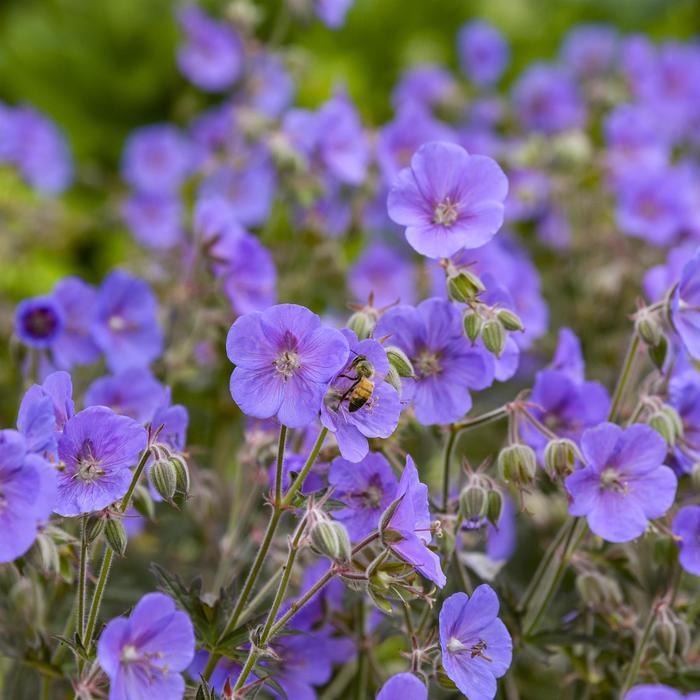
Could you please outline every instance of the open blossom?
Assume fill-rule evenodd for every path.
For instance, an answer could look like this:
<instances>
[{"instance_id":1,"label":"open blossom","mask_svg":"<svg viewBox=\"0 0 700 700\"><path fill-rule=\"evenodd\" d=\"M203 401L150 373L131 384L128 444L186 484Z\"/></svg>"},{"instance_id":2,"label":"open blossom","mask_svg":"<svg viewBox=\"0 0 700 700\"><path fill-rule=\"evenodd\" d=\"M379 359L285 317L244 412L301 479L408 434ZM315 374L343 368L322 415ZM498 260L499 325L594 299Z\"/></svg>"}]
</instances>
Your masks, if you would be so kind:
<instances>
[{"instance_id":1,"label":"open blossom","mask_svg":"<svg viewBox=\"0 0 700 700\"><path fill-rule=\"evenodd\" d=\"M55 362L60 368L69 370L75 365L91 364L99 358L100 352L92 336L90 324L97 297L97 292L95 288L78 277L68 276L59 281L54 287L52 295L62 309L64 321L63 330L52 345L52 354Z\"/></svg>"},{"instance_id":2,"label":"open blossom","mask_svg":"<svg viewBox=\"0 0 700 700\"><path fill-rule=\"evenodd\" d=\"M183 209L181 201L176 194L168 193L149 193L137 192L131 194L124 203L121 211L123 219L136 239L145 246L158 250L170 249L183 239Z\"/></svg>"},{"instance_id":3,"label":"open blossom","mask_svg":"<svg viewBox=\"0 0 700 700\"><path fill-rule=\"evenodd\" d=\"M700 250L695 253L693 258L689 260L683 269L679 283L673 296L671 314L672 322L686 349L693 358L700 359Z\"/></svg>"},{"instance_id":4,"label":"open blossom","mask_svg":"<svg viewBox=\"0 0 700 700\"><path fill-rule=\"evenodd\" d=\"M232 396L242 411L251 417L264 418L277 417L281 423L289 427L300 428L314 420L320 411L326 390L331 380L345 365L348 354L348 344L341 332L323 325L319 317L304 307L292 304L272 306L263 312L253 312L238 318L229 331L226 346L229 359L236 366L232 374L230 387Z\"/></svg>"},{"instance_id":5,"label":"open blossom","mask_svg":"<svg viewBox=\"0 0 700 700\"><path fill-rule=\"evenodd\" d=\"M618 35L614 28L605 24L581 24L570 31L563 42L562 51L562 60L576 73L584 77L596 76L608 70L615 59L618 46Z\"/></svg>"},{"instance_id":6,"label":"open blossom","mask_svg":"<svg viewBox=\"0 0 700 700\"><path fill-rule=\"evenodd\" d=\"M133 610L130 616L113 618L107 625L98 640L97 655L98 662L109 678L110 684L109 700L133 700L144 698L161 698L171 700L181 700L185 690L185 681L181 674L189 665L194 655L195 640L193 626L187 614L176 609L174 601L162 593L151 593L142 597Z\"/></svg>"},{"instance_id":7,"label":"open blossom","mask_svg":"<svg viewBox=\"0 0 700 700\"><path fill-rule=\"evenodd\" d=\"M673 533L679 538L679 560L683 568L696 576L700 576L700 506L686 506L680 509L674 518L672 526Z\"/></svg>"},{"instance_id":8,"label":"open blossom","mask_svg":"<svg viewBox=\"0 0 700 700\"><path fill-rule=\"evenodd\" d=\"M0 563L10 562L24 554L31 546L36 539L38 527L47 520L53 509L56 498L56 470L40 456L28 452L25 440L21 434L13 430L1 430L0 435Z\"/></svg>"},{"instance_id":9,"label":"open blossom","mask_svg":"<svg viewBox=\"0 0 700 700\"><path fill-rule=\"evenodd\" d=\"M58 455L62 466L58 478L58 496L55 512L65 516L74 516L103 509L122 497L126 493L132 478L131 467L135 466L147 443L147 431L131 418L118 415L106 407L97 406L84 409L68 420L58 441Z\"/></svg>"},{"instance_id":10,"label":"open blossom","mask_svg":"<svg viewBox=\"0 0 700 700\"><path fill-rule=\"evenodd\" d=\"M332 462L329 473L329 485L333 487L333 497L345 506L332 512L333 517L345 525L351 540L357 541L368 535L376 529L381 515L397 496L398 481L387 459L379 453L373 452L356 464L339 457Z\"/></svg>"},{"instance_id":11,"label":"open blossom","mask_svg":"<svg viewBox=\"0 0 700 700\"><path fill-rule=\"evenodd\" d=\"M428 502L428 487L421 482L413 459L407 455L406 464L397 488L395 501L382 517L382 535L391 551L399 558L412 566L420 573L441 588L446 584L446 577L442 570L439 556L428 547L432 539L431 528L431 521Z\"/></svg>"},{"instance_id":12,"label":"open blossom","mask_svg":"<svg viewBox=\"0 0 700 700\"><path fill-rule=\"evenodd\" d=\"M497 81L502 75L508 64L510 58L508 45L504 37L498 29L486 22L477 20L469 23L460 30L457 40L461 66L463 71L472 82L478 85L488 85Z\"/></svg>"},{"instance_id":13,"label":"open blossom","mask_svg":"<svg viewBox=\"0 0 700 700\"><path fill-rule=\"evenodd\" d=\"M495 697L497 689L496 679L504 675L510 666L512 658L512 640L506 627L498 617L499 605L498 597L491 587L485 584L476 588L471 598L465 593L455 593L445 600L439 616L440 640L442 651L442 662L448 676L469 700L491 700Z\"/></svg>"},{"instance_id":14,"label":"open blossom","mask_svg":"<svg viewBox=\"0 0 700 700\"><path fill-rule=\"evenodd\" d=\"M360 256L349 271L348 276L348 283L355 300L363 302L368 301L370 293L373 294L375 307L381 308L399 301L405 304L411 304L415 301L416 289L416 272L412 264L405 256L389 247L379 243L373 243Z\"/></svg>"},{"instance_id":15,"label":"open blossom","mask_svg":"<svg viewBox=\"0 0 700 700\"><path fill-rule=\"evenodd\" d=\"M411 165L400 172L388 196L387 205L390 218L396 223L406 227L406 237L410 245L418 252L430 258L449 257L463 248L477 248L488 242L498 231L503 223L504 209L503 203L508 190L507 178L496 162L487 156L471 155L460 146L446 142L432 142L422 145L411 159Z\"/></svg>"},{"instance_id":16,"label":"open blossom","mask_svg":"<svg viewBox=\"0 0 700 700\"><path fill-rule=\"evenodd\" d=\"M428 691L424 683L417 676L412 673L403 672L392 676L382 687L376 697L376 700L428 700Z\"/></svg>"},{"instance_id":17,"label":"open blossom","mask_svg":"<svg viewBox=\"0 0 700 700\"><path fill-rule=\"evenodd\" d=\"M380 320L375 331L376 337L389 337L388 342L401 348L412 362L416 377L405 381L403 398L412 399L417 419L425 425L444 424L456 421L467 413L473 404L468 389L482 389L490 385L495 374L492 357L480 348L472 348L463 332L461 315L457 308L446 300L433 298L422 302L415 308L403 305L390 309Z\"/></svg>"},{"instance_id":18,"label":"open blossom","mask_svg":"<svg viewBox=\"0 0 700 700\"><path fill-rule=\"evenodd\" d=\"M610 422L584 432L581 441L581 450L587 465L569 475L565 483L571 497L569 510L572 515L585 516L592 531L609 542L627 542L643 534L650 519L661 517L672 506L678 481L672 470L663 464L667 449L666 443L656 431L646 425L636 424L624 429Z\"/></svg>"},{"instance_id":19,"label":"open blossom","mask_svg":"<svg viewBox=\"0 0 700 700\"><path fill-rule=\"evenodd\" d=\"M57 300L52 296L41 296L23 300L18 304L15 314L15 331L20 341L31 347L40 349L50 347L60 336L66 323L63 311Z\"/></svg>"},{"instance_id":20,"label":"open blossom","mask_svg":"<svg viewBox=\"0 0 700 700\"><path fill-rule=\"evenodd\" d=\"M392 103L397 110L410 106L431 110L436 107L447 104L458 96L458 88L456 80L450 71L442 65L423 63L404 70L392 93Z\"/></svg>"}]
</instances>

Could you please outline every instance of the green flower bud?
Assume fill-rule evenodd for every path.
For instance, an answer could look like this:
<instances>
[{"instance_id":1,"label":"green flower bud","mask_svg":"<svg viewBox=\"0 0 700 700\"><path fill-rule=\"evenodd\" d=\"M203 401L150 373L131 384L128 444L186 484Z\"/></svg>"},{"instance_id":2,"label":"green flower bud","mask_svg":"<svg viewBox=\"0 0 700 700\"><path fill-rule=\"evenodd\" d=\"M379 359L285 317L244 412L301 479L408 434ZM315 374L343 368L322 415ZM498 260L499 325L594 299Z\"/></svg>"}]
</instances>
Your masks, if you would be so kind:
<instances>
[{"instance_id":1,"label":"green flower bud","mask_svg":"<svg viewBox=\"0 0 700 700\"><path fill-rule=\"evenodd\" d=\"M488 491L480 485L468 485L461 491L459 501L459 511L461 516L466 520L478 520L482 518L487 514L488 506Z\"/></svg>"},{"instance_id":2,"label":"green flower bud","mask_svg":"<svg viewBox=\"0 0 700 700\"><path fill-rule=\"evenodd\" d=\"M682 420L679 414L675 408L668 404L664 404L661 409L661 410L669 419L673 425L674 431L677 438L681 438L684 433L684 428Z\"/></svg>"},{"instance_id":3,"label":"green flower bud","mask_svg":"<svg viewBox=\"0 0 700 700\"><path fill-rule=\"evenodd\" d=\"M668 658L672 658L675 654L676 650L677 636L676 628L672 620L669 615L662 612L659 616L654 625L654 634L655 640L659 647Z\"/></svg>"},{"instance_id":4,"label":"green flower bud","mask_svg":"<svg viewBox=\"0 0 700 700\"><path fill-rule=\"evenodd\" d=\"M325 556L334 561L345 562L349 562L351 557L351 546L348 534L344 525L338 521L328 520L320 520L313 527L311 531L311 548L320 555Z\"/></svg>"},{"instance_id":5,"label":"green flower bud","mask_svg":"<svg viewBox=\"0 0 700 700\"><path fill-rule=\"evenodd\" d=\"M110 518L106 520L104 532L107 543L114 553L121 557L123 556L126 550L128 539L126 531L120 519Z\"/></svg>"},{"instance_id":6,"label":"green flower bud","mask_svg":"<svg viewBox=\"0 0 700 700\"><path fill-rule=\"evenodd\" d=\"M537 467L537 459L534 451L531 447L521 444L514 444L501 450L498 456L498 470L505 482L511 482L522 486L530 484L534 479Z\"/></svg>"},{"instance_id":7,"label":"green flower bud","mask_svg":"<svg viewBox=\"0 0 700 700\"><path fill-rule=\"evenodd\" d=\"M601 607L606 603L607 597L607 592L605 582L603 576L595 572L584 572L576 578L576 585L581 598L588 607Z\"/></svg>"},{"instance_id":8,"label":"green flower bud","mask_svg":"<svg viewBox=\"0 0 700 700\"><path fill-rule=\"evenodd\" d=\"M475 311L468 311L464 317L464 326L465 334L473 344L479 336L481 332L483 324L483 320L479 313Z\"/></svg>"},{"instance_id":9,"label":"green flower bud","mask_svg":"<svg viewBox=\"0 0 700 700\"><path fill-rule=\"evenodd\" d=\"M389 371L385 376L384 380L397 390L396 391L400 394L402 389L401 379L398 372L395 367L390 365Z\"/></svg>"},{"instance_id":10,"label":"green flower bud","mask_svg":"<svg viewBox=\"0 0 700 700\"><path fill-rule=\"evenodd\" d=\"M495 526L497 525L502 511L503 503L503 495L497 490L493 489L488 492L487 519Z\"/></svg>"},{"instance_id":11,"label":"green flower bud","mask_svg":"<svg viewBox=\"0 0 700 700\"><path fill-rule=\"evenodd\" d=\"M659 343L663 335L662 329L656 318L654 313L645 308L639 311L636 318L635 325L636 331L644 342L649 346L655 348Z\"/></svg>"},{"instance_id":12,"label":"green flower bud","mask_svg":"<svg viewBox=\"0 0 700 700\"><path fill-rule=\"evenodd\" d=\"M464 303L471 301L480 293L486 289L483 283L479 277L467 269L464 269L448 276L447 283L447 289L449 298L454 301Z\"/></svg>"},{"instance_id":13,"label":"green flower bud","mask_svg":"<svg viewBox=\"0 0 700 700\"><path fill-rule=\"evenodd\" d=\"M170 462L175 469L176 479L176 487L175 494L172 501L179 507L183 506L189 494L190 490L190 477L189 468L183 456L179 454L171 455Z\"/></svg>"},{"instance_id":14,"label":"green flower bud","mask_svg":"<svg viewBox=\"0 0 700 700\"><path fill-rule=\"evenodd\" d=\"M359 340L364 340L368 338L373 331L376 324L376 319L370 314L365 311L357 311L351 315L347 323L347 325L357 336Z\"/></svg>"},{"instance_id":15,"label":"green flower bud","mask_svg":"<svg viewBox=\"0 0 700 700\"><path fill-rule=\"evenodd\" d=\"M674 622L676 633L676 653L682 660L686 656L689 650L691 642L691 637L689 627L687 623L676 616Z\"/></svg>"},{"instance_id":16,"label":"green flower bud","mask_svg":"<svg viewBox=\"0 0 700 700\"><path fill-rule=\"evenodd\" d=\"M546 446L544 453L544 465L547 472L552 478L563 478L571 474L575 466L578 449L573 441L563 438L551 440Z\"/></svg>"},{"instance_id":17,"label":"green flower bud","mask_svg":"<svg viewBox=\"0 0 700 700\"><path fill-rule=\"evenodd\" d=\"M668 350L668 340L665 334L662 334L661 338L656 346L648 346L648 350L650 358L657 369L661 371L663 368L666 358Z\"/></svg>"},{"instance_id":18,"label":"green flower bud","mask_svg":"<svg viewBox=\"0 0 700 700\"><path fill-rule=\"evenodd\" d=\"M497 356L500 356L505 346L506 336L504 328L500 321L493 319L489 319L483 325L481 335L485 346L488 351Z\"/></svg>"},{"instance_id":19,"label":"green flower bud","mask_svg":"<svg viewBox=\"0 0 700 700\"><path fill-rule=\"evenodd\" d=\"M86 540L89 544L93 542L101 535L104 530L105 524L105 519L98 515L90 515L87 519L85 526L85 532Z\"/></svg>"},{"instance_id":20,"label":"green flower bud","mask_svg":"<svg viewBox=\"0 0 700 700\"><path fill-rule=\"evenodd\" d=\"M523 324L519 316L513 312L507 309L500 309L497 314L497 318L506 330L511 331L524 331L525 329Z\"/></svg>"},{"instance_id":21,"label":"green flower bud","mask_svg":"<svg viewBox=\"0 0 700 700\"><path fill-rule=\"evenodd\" d=\"M393 346L388 346L385 349L390 366L394 368L400 377L414 377L415 375L413 366L406 354L399 348L394 346Z\"/></svg>"},{"instance_id":22,"label":"green flower bud","mask_svg":"<svg viewBox=\"0 0 700 700\"><path fill-rule=\"evenodd\" d=\"M174 496L177 484L177 478L176 469L173 463L168 460L158 460L151 466L150 473L150 479L157 493L165 500L170 502Z\"/></svg>"},{"instance_id":23,"label":"green flower bud","mask_svg":"<svg viewBox=\"0 0 700 700\"><path fill-rule=\"evenodd\" d=\"M676 433L674 424L672 420L667 414L660 410L652 414L647 421L648 425L658 432L664 439L669 446L674 446L676 441Z\"/></svg>"}]
</instances>

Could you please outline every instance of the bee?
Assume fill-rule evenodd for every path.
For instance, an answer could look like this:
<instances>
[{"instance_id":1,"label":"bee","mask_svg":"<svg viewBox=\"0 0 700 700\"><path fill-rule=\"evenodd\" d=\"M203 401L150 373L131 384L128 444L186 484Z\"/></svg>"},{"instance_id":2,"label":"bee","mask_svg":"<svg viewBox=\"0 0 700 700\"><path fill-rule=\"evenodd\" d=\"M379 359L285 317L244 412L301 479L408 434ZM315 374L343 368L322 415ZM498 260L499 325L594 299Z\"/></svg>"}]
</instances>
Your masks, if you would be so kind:
<instances>
[{"instance_id":1,"label":"bee","mask_svg":"<svg viewBox=\"0 0 700 700\"><path fill-rule=\"evenodd\" d=\"M355 370L355 376L341 375L343 377L352 380L352 384L341 397L339 405L347 398L349 399L348 404L349 412L353 413L362 408L371 398L374 392L375 385L372 379L375 370L365 356L358 355L351 364L351 368Z\"/></svg>"}]
</instances>

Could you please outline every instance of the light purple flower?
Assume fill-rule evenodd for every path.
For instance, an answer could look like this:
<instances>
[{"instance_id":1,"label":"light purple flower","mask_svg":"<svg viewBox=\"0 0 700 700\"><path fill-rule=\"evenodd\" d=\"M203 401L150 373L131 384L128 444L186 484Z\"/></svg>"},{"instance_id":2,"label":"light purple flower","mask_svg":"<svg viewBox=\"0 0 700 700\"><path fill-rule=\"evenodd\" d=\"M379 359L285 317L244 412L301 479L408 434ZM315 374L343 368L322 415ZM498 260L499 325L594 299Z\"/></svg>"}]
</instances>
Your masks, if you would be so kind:
<instances>
[{"instance_id":1,"label":"light purple flower","mask_svg":"<svg viewBox=\"0 0 700 700\"><path fill-rule=\"evenodd\" d=\"M494 376L494 368L491 356L478 348L473 348L463 333L462 320L459 310L448 301L432 298L420 303L417 307L403 306L394 307L381 317L374 334L379 338L388 336L388 343L402 349L413 363L416 377L404 381L404 393L402 397L413 401L417 419L424 425L451 423L464 416L472 406L469 389L484 389L492 383Z\"/></svg>"},{"instance_id":2,"label":"light purple flower","mask_svg":"<svg viewBox=\"0 0 700 700\"><path fill-rule=\"evenodd\" d=\"M682 567L690 573L696 576L700 576L700 506L695 505L682 507L676 514L673 520L672 527L673 532L679 539L679 560Z\"/></svg>"},{"instance_id":3,"label":"light purple flower","mask_svg":"<svg viewBox=\"0 0 700 700\"><path fill-rule=\"evenodd\" d=\"M499 80L506 68L510 57L508 44L500 31L487 22L476 20L465 25L459 32L457 40L457 46L462 69L467 77L478 86L489 85Z\"/></svg>"},{"instance_id":4,"label":"light purple flower","mask_svg":"<svg viewBox=\"0 0 700 700\"><path fill-rule=\"evenodd\" d=\"M358 258L348 272L348 284L355 300L365 302L373 294L375 307L380 308L400 301L405 304L413 304L416 297L417 275L413 265L400 253L381 243L372 243Z\"/></svg>"},{"instance_id":5,"label":"light purple flower","mask_svg":"<svg viewBox=\"0 0 700 700\"><path fill-rule=\"evenodd\" d=\"M263 312L253 312L240 317L229 330L226 347L229 359L236 366L231 377L230 389L234 400L245 414L258 418L277 417L282 424L294 428L304 427L317 417L328 385L337 372L345 366L348 354L348 342L339 331L322 325L320 318L304 307L290 304L272 306Z\"/></svg>"},{"instance_id":6,"label":"light purple flower","mask_svg":"<svg viewBox=\"0 0 700 700\"><path fill-rule=\"evenodd\" d=\"M37 455L28 453L24 437L14 430L1 430L0 438L0 563L10 562L26 553L36 539L38 527L47 520L53 509L56 498L56 471L50 464Z\"/></svg>"},{"instance_id":7,"label":"light purple flower","mask_svg":"<svg viewBox=\"0 0 700 700\"><path fill-rule=\"evenodd\" d=\"M447 674L463 694L471 700L493 700L497 690L497 679L504 675L510 666L512 659L512 640L506 627L498 617L499 605L498 597L491 587L485 584L476 588L471 598L464 593L455 593L445 600L439 615L440 643L442 650L442 662Z\"/></svg>"},{"instance_id":8,"label":"light purple flower","mask_svg":"<svg viewBox=\"0 0 700 700\"><path fill-rule=\"evenodd\" d=\"M20 341L33 348L42 349L52 346L62 333L65 325L65 316L62 308L54 296L40 296L23 300L17 305L15 316L15 331Z\"/></svg>"},{"instance_id":9,"label":"light purple flower","mask_svg":"<svg viewBox=\"0 0 700 700\"><path fill-rule=\"evenodd\" d=\"M700 359L700 250L698 250L692 259L684 266L679 283L673 296L671 314L672 322L686 349L693 358Z\"/></svg>"},{"instance_id":10,"label":"light purple flower","mask_svg":"<svg viewBox=\"0 0 700 700\"><path fill-rule=\"evenodd\" d=\"M94 340L106 356L108 366L113 371L118 371L132 367L146 367L161 354L163 345L163 335L157 319L157 301L152 291L146 282L123 271L117 270L108 275L99 288L92 328Z\"/></svg>"},{"instance_id":11,"label":"light purple flower","mask_svg":"<svg viewBox=\"0 0 700 700\"><path fill-rule=\"evenodd\" d=\"M432 64L422 64L405 70L392 93L392 105L398 110L408 106L416 106L429 109L448 103L458 94L457 84L451 72L443 66Z\"/></svg>"},{"instance_id":12,"label":"light purple flower","mask_svg":"<svg viewBox=\"0 0 700 700\"><path fill-rule=\"evenodd\" d=\"M517 538L516 511L515 506L511 498L503 494L503 504L500 516L496 527L491 522L487 523L487 532L486 553L489 558L494 561L505 561L509 559L515 551Z\"/></svg>"},{"instance_id":13,"label":"light purple flower","mask_svg":"<svg viewBox=\"0 0 700 700\"><path fill-rule=\"evenodd\" d=\"M428 700L428 691L424 683L417 676L412 673L404 672L392 676L382 687L376 696L376 700Z\"/></svg>"},{"instance_id":14,"label":"light purple flower","mask_svg":"<svg viewBox=\"0 0 700 700\"><path fill-rule=\"evenodd\" d=\"M530 220L540 217L544 212L550 196L551 185L549 177L542 171L531 169L516 169L509 173L509 190L505 205L505 213L508 222Z\"/></svg>"},{"instance_id":15,"label":"light purple flower","mask_svg":"<svg viewBox=\"0 0 700 700\"><path fill-rule=\"evenodd\" d=\"M100 351L92 338L91 329L91 317L96 304L97 292L95 288L78 277L69 276L62 279L55 286L52 295L63 311L64 323L63 331L52 345L52 353L54 360L59 367L69 369L76 365L84 365L93 363L99 359Z\"/></svg>"},{"instance_id":16,"label":"light purple flower","mask_svg":"<svg viewBox=\"0 0 700 700\"><path fill-rule=\"evenodd\" d=\"M469 155L461 146L445 142L432 142L422 146L412 157L410 167L402 170L389 193L387 203L389 215L393 221L406 227L406 237L410 245L418 252L430 258L448 257L463 248L477 248L488 242L497 232L503 223L504 207L503 203L508 190L508 181L498 164L489 157Z\"/></svg>"},{"instance_id":17,"label":"light purple flower","mask_svg":"<svg viewBox=\"0 0 700 700\"><path fill-rule=\"evenodd\" d=\"M117 415L108 408L99 406L85 409L68 420L58 441L58 455L63 467L58 474L58 498L55 511L63 516L73 516L100 510L110 505L126 493L132 478L131 467L135 466L141 453L147 445L147 431L131 418Z\"/></svg>"},{"instance_id":18,"label":"light purple flower","mask_svg":"<svg viewBox=\"0 0 700 700\"><path fill-rule=\"evenodd\" d=\"M579 337L569 328L564 327L559 330L558 341L549 369L566 373L573 382L580 384L585 381L585 363Z\"/></svg>"},{"instance_id":19,"label":"light purple flower","mask_svg":"<svg viewBox=\"0 0 700 700\"><path fill-rule=\"evenodd\" d=\"M130 195L122 206L122 215L126 224L133 234L137 241L150 248L162 250L171 248L181 241L183 237L182 219L183 215L182 204L177 196L169 193L145 193L137 192Z\"/></svg>"},{"instance_id":20,"label":"light purple flower","mask_svg":"<svg viewBox=\"0 0 700 700\"><path fill-rule=\"evenodd\" d=\"M221 694L227 680L233 688L243 666L232 659L222 657L217 663L213 672L209 680L209 684L217 693ZM202 649L195 652L193 660L187 670L188 674L198 683L209 661L210 655L206 650ZM251 683L256 679L256 675L251 673L248 677L247 682Z\"/></svg>"},{"instance_id":21,"label":"light purple flower","mask_svg":"<svg viewBox=\"0 0 700 700\"><path fill-rule=\"evenodd\" d=\"M687 368L675 373L669 385L669 404L675 408L681 420L683 428L683 434L679 438L673 450L673 460L670 464L679 474L690 473L695 463L700 462L700 376L694 368ZM676 369L680 363L681 358L678 357Z\"/></svg>"},{"instance_id":22,"label":"light purple flower","mask_svg":"<svg viewBox=\"0 0 700 700\"><path fill-rule=\"evenodd\" d=\"M399 558L414 567L418 572L441 588L446 584L446 578L442 570L439 556L427 547L432 540L431 523L428 501L428 487L421 482L413 459L407 454L406 465L397 486L395 504L390 505L385 515L382 516L383 534L392 534L386 542L389 549Z\"/></svg>"},{"instance_id":23,"label":"light purple flower","mask_svg":"<svg viewBox=\"0 0 700 700\"><path fill-rule=\"evenodd\" d=\"M646 425L636 424L624 429L611 423L604 423L599 426L585 431L581 440L581 450L587 466L578 469L566 479L565 483L571 497L569 512L575 516L585 516L592 531L609 542L627 542L643 534L650 519L662 517L672 504L676 493L677 479L672 470L663 464L667 451L667 444L656 431Z\"/></svg>"},{"instance_id":24,"label":"light purple flower","mask_svg":"<svg viewBox=\"0 0 700 700\"><path fill-rule=\"evenodd\" d=\"M384 456L372 451L361 462L354 463L339 457L332 462L329 473L329 485L334 488L333 498L344 503L345 507L332 511L333 517L345 525L351 540L358 541L376 530L381 515L396 497L398 481L390 465Z\"/></svg>"},{"instance_id":25,"label":"light purple flower","mask_svg":"<svg viewBox=\"0 0 700 700\"><path fill-rule=\"evenodd\" d=\"M250 62L243 89L243 104L270 118L278 118L291 103L295 90L295 85L282 60L277 54L262 51L254 56Z\"/></svg>"},{"instance_id":26,"label":"light purple flower","mask_svg":"<svg viewBox=\"0 0 700 700\"><path fill-rule=\"evenodd\" d=\"M347 12L352 7L354 0L314 0L315 10L317 15L325 25L332 29L338 29L343 26Z\"/></svg>"},{"instance_id":27,"label":"light purple flower","mask_svg":"<svg viewBox=\"0 0 700 700\"><path fill-rule=\"evenodd\" d=\"M572 29L566 36L562 46L561 55L564 63L580 75L584 77L590 77L602 74L609 69L615 59L618 46L618 35L613 27L603 24L581 24Z\"/></svg>"},{"instance_id":28,"label":"light purple flower","mask_svg":"<svg viewBox=\"0 0 700 700\"><path fill-rule=\"evenodd\" d=\"M195 638L192 624L186 613L177 610L173 599L161 593L151 593L142 597L128 617L118 617L111 620L106 626L99 639L97 649L97 661L110 679L110 689L109 700L131 700L151 698L167 698L171 700L181 700L185 690L185 682L181 674L188 667L194 656Z\"/></svg>"},{"instance_id":29,"label":"light purple flower","mask_svg":"<svg viewBox=\"0 0 700 700\"><path fill-rule=\"evenodd\" d=\"M643 684L635 686L626 693L623 700L683 700L686 696L671 687L659 684ZM687 697L687 700L695 700L696 697L700 697L700 694L693 693Z\"/></svg>"}]
</instances>

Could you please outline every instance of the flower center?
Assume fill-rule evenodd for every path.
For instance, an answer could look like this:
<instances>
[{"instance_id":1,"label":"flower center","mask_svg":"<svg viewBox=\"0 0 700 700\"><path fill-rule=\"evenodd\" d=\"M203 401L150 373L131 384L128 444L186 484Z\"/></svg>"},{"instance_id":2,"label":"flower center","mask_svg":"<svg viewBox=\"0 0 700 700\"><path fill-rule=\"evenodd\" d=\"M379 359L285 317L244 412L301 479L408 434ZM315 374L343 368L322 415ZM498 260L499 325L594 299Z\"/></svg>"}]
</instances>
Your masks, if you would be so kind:
<instances>
[{"instance_id":1,"label":"flower center","mask_svg":"<svg viewBox=\"0 0 700 700\"><path fill-rule=\"evenodd\" d=\"M273 363L277 372L286 380L290 378L301 365L299 356L295 351L287 350L277 357L277 359Z\"/></svg>"},{"instance_id":2,"label":"flower center","mask_svg":"<svg viewBox=\"0 0 700 700\"><path fill-rule=\"evenodd\" d=\"M466 645L462 641L455 637L451 637L448 642L447 648L450 653L458 653L467 649Z\"/></svg>"},{"instance_id":3,"label":"flower center","mask_svg":"<svg viewBox=\"0 0 700 700\"><path fill-rule=\"evenodd\" d=\"M447 227L451 226L456 222L459 213L457 205L451 201L449 197L436 205L434 212L433 223Z\"/></svg>"},{"instance_id":4,"label":"flower center","mask_svg":"<svg viewBox=\"0 0 700 700\"><path fill-rule=\"evenodd\" d=\"M422 350L414 360L414 367L416 370L419 377L426 377L438 374L442 371L439 354L426 350Z\"/></svg>"},{"instance_id":5,"label":"flower center","mask_svg":"<svg viewBox=\"0 0 700 700\"><path fill-rule=\"evenodd\" d=\"M100 466L100 461L95 454L94 446L91 440L87 439L83 443L76 457L77 463L77 470L74 477L79 479L87 483L92 483L105 473Z\"/></svg>"},{"instance_id":6,"label":"flower center","mask_svg":"<svg viewBox=\"0 0 700 700\"><path fill-rule=\"evenodd\" d=\"M33 310L24 320L24 327L31 336L38 338L46 338L51 336L55 331L58 325L58 321L55 315L50 308L42 307Z\"/></svg>"},{"instance_id":7,"label":"flower center","mask_svg":"<svg viewBox=\"0 0 700 700\"><path fill-rule=\"evenodd\" d=\"M122 317L118 315L112 315L108 321L108 325L111 331L116 332L120 332L125 330L127 326L126 320Z\"/></svg>"},{"instance_id":8,"label":"flower center","mask_svg":"<svg viewBox=\"0 0 700 700\"><path fill-rule=\"evenodd\" d=\"M365 506L369 509L376 509L381 506L383 491L380 485L373 479L363 494Z\"/></svg>"},{"instance_id":9,"label":"flower center","mask_svg":"<svg viewBox=\"0 0 700 700\"><path fill-rule=\"evenodd\" d=\"M617 470L611 467L607 467L601 474L600 480L601 484L604 489L621 493L626 492L626 484L624 483L620 474Z\"/></svg>"},{"instance_id":10,"label":"flower center","mask_svg":"<svg viewBox=\"0 0 700 700\"><path fill-rule=\"evenodd\" d=\"M122 663L132 663L141 659L140 655L137 649L134 645L128 644L122 648L121 659Z\"/></svg>"}]
</instances>

